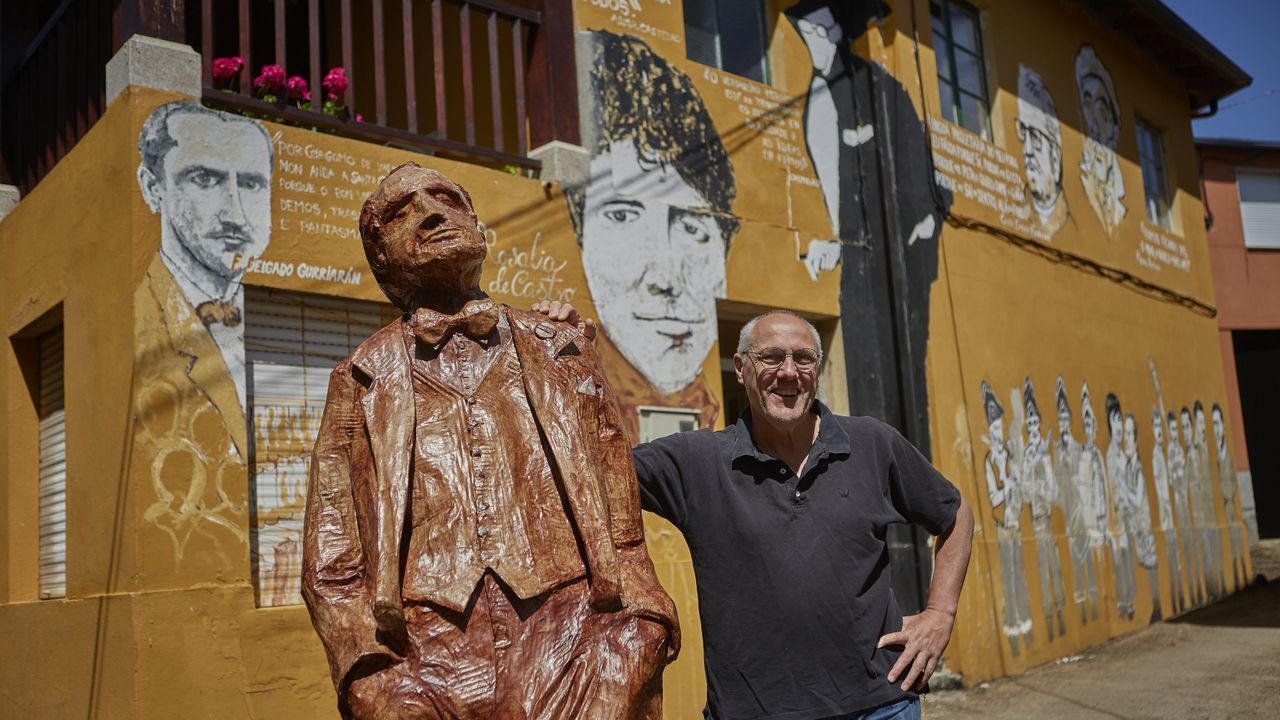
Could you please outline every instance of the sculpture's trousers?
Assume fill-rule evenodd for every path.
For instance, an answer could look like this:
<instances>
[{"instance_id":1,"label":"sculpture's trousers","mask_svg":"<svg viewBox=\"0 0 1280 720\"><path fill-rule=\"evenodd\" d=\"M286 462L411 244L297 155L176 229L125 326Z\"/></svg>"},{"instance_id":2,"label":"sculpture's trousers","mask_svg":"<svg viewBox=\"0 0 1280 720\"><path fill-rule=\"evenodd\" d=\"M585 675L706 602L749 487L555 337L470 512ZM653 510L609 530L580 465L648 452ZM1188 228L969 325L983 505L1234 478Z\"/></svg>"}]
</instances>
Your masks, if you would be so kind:
<instances>
[{"instance_id":1,"label":"sculpture's trousers","mask_svg":"<svg viewBox=\"0 0 1280 720\"><path fill-rule=\"evenodd\" d=\"M351 706L358 720L476 720L494 718L521 720L568 720L574 718L657 720L661 715L661 675L669 633L662 624L622 612L599 612L589 607L586 581L577 582L539 598L519 600L489 573L485 575L466 616L426 605L406 604L409 649L405 661L370 678L371 687L352 687Z\"/></svg>"}]
</instances>

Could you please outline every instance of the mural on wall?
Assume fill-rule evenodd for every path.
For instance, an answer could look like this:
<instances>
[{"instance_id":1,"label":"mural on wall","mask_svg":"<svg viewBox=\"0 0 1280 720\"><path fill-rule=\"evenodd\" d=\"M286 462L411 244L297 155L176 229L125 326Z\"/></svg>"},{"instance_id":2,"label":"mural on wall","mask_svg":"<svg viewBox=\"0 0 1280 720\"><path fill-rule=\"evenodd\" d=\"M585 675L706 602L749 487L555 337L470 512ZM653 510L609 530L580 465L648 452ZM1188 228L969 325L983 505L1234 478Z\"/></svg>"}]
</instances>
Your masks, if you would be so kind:
<instances>
[{"instance_id":1,"label":"mural on wall","mask_svg":"<svg viewBox=\"0 0 1280 720\"><path fill-rule=\"evenodd\" d=\"M807 49L812 71L805 102L804 138L834 232L844 246L841 261L841 308L846 337L853 339L846 347L846 372L856 412L874 415L902 425L909 413L923 414L927 404L924 374L925 347L928 337L929 293L937 276L938 238L951 195L934 184L926 149L925 129L905 88L880 65L855 55L851 43L866 32L868 22L885 16L890 8L877 0L836 3L825 0L802 0L784 9L784 14ZM885 381L899 374L895 352L906 357L918 407L907 408ZM907 338L898 337L890 322L897 292L907 310ZM894 266L900 262L906 277L891 282ZM911 437L928 454L928 437ZM881 155L892 155L892 172L881 163ZM896 237L887 237L891 228L896 228ZM870 346L883 348L878 352L868 352ZM885 218L886 209L897 217Z\"/></svg>"},{"instance_id":2,"label":"mural on wall","mask_svg":"<svg viewBox=\"0 0 1280 720\"><path fill-rule=\"evenodd\" d=\"M584 272L604 332L596 343L618 396L631 438L640 436L636 406L682 407L699 411L701 427L713 426L720 407L701 374L703 365L717 337L716 299L725 295L727 252L739 221L730 212L736 193L734 172L713 121L690 78L637 38L603 31L588 32L592 49L590 88L596 134L587 186L565 192L581 247Z\"/></svg>"},{"instance_id":3,"label":"mural on wall","mask_svg":"<svg viewBox=\"0 0 1280 720\"><path fill-rule=\"evenodd\" d=\"M1025 500L1023 487L1020 481L1016 443L1004 439L1004 408L985 379L980 385L988 431L980 438L989 448L984 460L984 470L987 490L997 529L1004 605L1003 630L1010 643L1012 655L1016 658L1020 653L1020 643L1029 647L1033 640L1029 601L1022 555L1020 521ZM1011 436L1017 437L1020 431L1011 427ZM1011 407L1018 406L1016 391Z\"/></svg>"},{"instance_id":4,"label":"mural on wall","mask_svg":"<svg viewBox=\"0 0 1280 720\"><path fill-rule=\"evenodd\" d=\"M1068 219L1068 208L1062 185L1063 179L1062 135L1059 118L1053 99L1040 75L1027 66L1019 66L1017 135L1022 145L1026 179L1025 190L1037 220L1046 237L1053 237Z\"/></svg>"},{"instance_id":5,"label":"mural on wall","mask_svg":"<svg viewBox=\"0 0 1280 720\"><path fill-rule=\"evenodd\" d=\"M1056 389L1057 431L1052 440L1052 469L1057 489L1057 503L1060 507L1064 518L1075 584L1073 598L1078 608L1082 626L1092 619L1097 619L1098 571L1089 531L1093 525L1092 502L1089 492L1090 483L1082 480L1084 449L1073 433L1071 409L1064 380L1058 375Z\"/></svg>"},{"instance_id":6,"label":"mural on wall","mask_svg":"<svg viewBox=\"0 0 1280 720\"><path fill-rule=\"evenodd\" d=\"M1080 164L1081 181L1090 205L1102 224L1106 235L1112 237L1127 211L1123 201L1125 190L1116 150L1121 128L1120 109L1111 75L1091 44L1085 44L1079 49L1074 65L1078 93L1085 129L1084 147Z\"/></svg>"},{"instance_id":7,"label":"mural on wall","mask_svg":"<svg viewBox=\"0 0 1280 720\"><path fill-rule=\"evenodd\" d=\"M135 293L138 351L136 365L139 383L133 465L149 474L156 495L143 517L172 538L177 565L194 534L209 538L213 551L223 554L223 542L245 543L243 486L246 461L244 310L242 279L248 263L265 251L270 239L273 148L266 130L255 121L206 109L197 102L185 101L161 105L146 119L137 144L142 159L136 173L140 191L150 210L160 216L160 248Z\"/></svg>"},{"instance_id":8,"label":"mural on wall","mask_svg":"<svg viewBox=\"0 0 1280 720\"><path fill-rule=\"evenodd\" d=\"M1052 510L1059 502L1057 484L1049 451L1049 445L1042 432L1042 418L1037 404L1032 379L1027 377L1023 386L1026 437L1021 460L1021 475L1031 507L1033 531L1037 539L1037 551L1041 587L1042 609L1046 624L1048 640L1053 641L1056 617L1057 635L1065 634L1064 611L1064 593L1057 538L1052 529Z\"/></svg>"},{"instance_id":9,"label":"mural on wall","mask_svg":"<svg viewBox=\"0 0 1280 720\"><path fill-rule=\"evenodd\" d=\"M1177 534L1175 517L1186 523L1185 475L1179 458L1175 464L1176 430L1170 414L1172 436L1166 447L1164 423L1165 415L1164 401L1154 360L1147 358L1157 399L1157 405L1152 408L1152 430L1153 444L1151 457L1152 479L1157 495L1159 529L1163 535L1169 568L1170 587L1169 600L1172 613L1182 613L1188 607L1182 584L1182 558L1186 556ZM1180 447L1176 452L1180 456Z\"/></svg>"},{"instance_id":10,"label":"mural on wall","mask_svg":"<svg viewBox=\"0 0 1280 720\"><path fill-rule=\"evenodd\" d=\"M1238 523L1235 508L1235 493L1237 485L1235 466L1227 442L1224 417L1220 405L1214 402L1211 410L1216 446L1218 480L1225 517L1228 521L1227 532L1230 545L1230 560L1235 588L1239 588L1248 578L1245 560L1248 551L1243 519ZM1225 585L1225 572L1223 581Z\"/></svg>"},{"instance_id":11,"label":"mural on wall","mask_svg":"<svg viewBox=\"0 0 1280 720\"><path fill-rule=\"evenodd\" d=\"M1072 414L1064 378L1057 376L1058 432L1050 443L1041 436L1041 419L1031 377L1010 391L1010 416L987 380L980 383L987 434L982 438L989 449L983 462L988 496L996 522L1002 580L1003 628L1014 657L1033 643L1020 526L1023 507L1029 506L1035 545L1048 643L1067 632L1062 619L1064 586L1070 583L1082 627L1100 618L1098 598L1105 596L1108 569L1117 620L1134 620L1138 567L1144 568L1152 607L1149 623L1162 619L1165 607L1178 614L1215 600L1248 581L1242 518L1234 497L1235 476L1220 407L1214 405L1217 474L1226 523L1219 525L1211 489L1209 449L1204 446L1203 405L1195 400L1194 413L1183 408L1182 425L1185 444L1179 436L1178 416L1166 408L1154 361L1147 359L1158 403L1151 409L1153 445L1149 454L1143 454L1140 427L1136 414L1125 411L1116 393L1106 395L1105 411L1110 437L1105 453L1096 445L1097 427L1088 382L1082 382L1080 412L1085 439L1077 443L1072 430ZM1070 576L1064 577L1058 565L1059 548L1051 517L1054 505L1062 514L1072 561ZM1159 584L1159 546L1163 542L1169 582L1163 591ZM1230 538L1231 578L1224 572L1222 534Z\"/></svg>"}]
</instances>

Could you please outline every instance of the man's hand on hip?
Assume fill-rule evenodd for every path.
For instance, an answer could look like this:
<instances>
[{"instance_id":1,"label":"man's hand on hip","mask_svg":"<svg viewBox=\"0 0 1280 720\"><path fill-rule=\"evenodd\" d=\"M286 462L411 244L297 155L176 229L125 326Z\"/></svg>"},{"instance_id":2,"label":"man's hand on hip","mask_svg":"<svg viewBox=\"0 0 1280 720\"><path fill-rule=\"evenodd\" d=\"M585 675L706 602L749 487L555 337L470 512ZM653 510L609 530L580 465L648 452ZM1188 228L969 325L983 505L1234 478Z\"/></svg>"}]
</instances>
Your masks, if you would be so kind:
<instances>
[{"instance_id":1,"label":"man's hand on hip","mask_svg":"<svg viewBox=\"0 0 1280 720\"><path fill-rule=\"evenodd\" d=\"M900 687L904 690L918 689L924 685L933 674L951 635L955 617L939 610L927 609L920 613L903 617L903 630L882 636L877 645L878 649L893 645L904 645L904 651L886 677L892 683L903 677Z\"/></svg>"}]
</instances>

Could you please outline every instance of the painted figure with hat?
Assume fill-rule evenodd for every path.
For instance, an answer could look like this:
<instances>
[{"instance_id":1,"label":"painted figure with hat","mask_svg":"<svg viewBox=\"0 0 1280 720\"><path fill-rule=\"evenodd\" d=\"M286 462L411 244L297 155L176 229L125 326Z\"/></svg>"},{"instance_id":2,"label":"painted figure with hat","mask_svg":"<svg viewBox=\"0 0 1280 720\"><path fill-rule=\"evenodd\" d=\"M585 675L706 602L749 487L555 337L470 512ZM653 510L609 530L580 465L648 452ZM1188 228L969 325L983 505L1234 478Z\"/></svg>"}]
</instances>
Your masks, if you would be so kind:
<instances>
[{"instance_id":1,"label":"painted figure with hat","mask_svg":"<svg viewBox=\"0 0 1280 720\"><path fill-rule=\"evenodd\" d=\"M1055 636L1055 617L1058 636L1066 632L1063 616L1064 592L1057 542L1052 526L1052 509L1057 500L1057 484L1049 454L1049 444L1043 433L1041 415L1039 411L1031 378L1026 377L1023 386L1023 398L1027 439L1021 460L1021 476L1029 498L1032 514L1033 532L1036 538L1041 588L1042 609L1045 617L1048 638L1051 642Z\"/></svg>"},{"instance_id":2,"label":"painted figure with hat","mask_svg":"<svg viewBox=\"0 0 1280 720\"><path fill-rule=\"evenodd\" d=\"M981 389L988 430L983 439L989 449L984 460L984 465L988 496L994 513L1000 550L1001 570L1004 603L1003 630L1009 640L1012 656L1018 656L1022 646L1029 647L1033 639L1028 594L1022 555L1020 523L1025 497L1025 491L1020 481L1018 464L1005 438L1003 422L1004 410L987 381L982 380Z\"/></svg>"}]
</instances>

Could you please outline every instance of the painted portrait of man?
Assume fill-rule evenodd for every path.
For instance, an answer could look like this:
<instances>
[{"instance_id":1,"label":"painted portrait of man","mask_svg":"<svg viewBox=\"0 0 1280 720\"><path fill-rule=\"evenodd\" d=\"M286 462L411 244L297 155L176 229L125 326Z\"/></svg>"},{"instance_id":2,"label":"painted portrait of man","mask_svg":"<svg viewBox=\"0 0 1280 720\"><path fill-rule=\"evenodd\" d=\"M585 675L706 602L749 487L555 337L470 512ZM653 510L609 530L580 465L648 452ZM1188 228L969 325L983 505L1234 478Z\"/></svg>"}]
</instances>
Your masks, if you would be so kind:
<instances>
[{"instance_id":1,"label":"painted portrait of man","mask_svg":"<svg viewBox=\"0 0 1280 720\"><path fill-rule=\"evenodd\" d=\"M1121 125L1120 109L1111 75L1091 44L1084 44L1077 54L1074 65L1078 93L1086 134L1081 162L1081 181L1090 204L1108 236L1112 236L1127 212L1123 202L1125 191L1116 151Z\"/></svg>"},{"instance_id":2,"label":"painted portrait of man","mask_svg":"<svg viewBox=\"0 0 1280 720\"><path fill-rule=\"evenodd\" d=\"M178 101L158 106L145 120L137 140L140 159L136 174L141 197L151 212L159 216L160 245L134 294L137 381L132 466L146 477L153 492L143 518L173 542L174 570L215 572L248 544L247 445L243 275L250 262L264 252L270 239L273 145L263 126L254 120L210 110L193 101Z\"/></svg>"},{"instance_id":3,"label":"painted portrait of man","mask_svg":"<svg viewBox=\"0 0 1280 720\"><path fill-rule=\"evenodd\" d=\"M1068 211L1062 187L1063 172L1061 127L1054 102L1040 75L1029 67L1020 66L1018 85L1018 105L1017 134L1022 146L1026 183L1026 193L1042 229L1047 237L1052 237L1066 222Z\"/></svg>"},{"instance_id":4,"label":"painted portrait of man","mask_svg":"<svg viewBox=\"0 0 1280 720\"><path fill-rule=\"evenodd\" d=\"M686 408L699 411L702 427L713 424L719 407L701 379L702 366L717 337L716 299L725 293L727 251L739 221L730 213L737 189L727 152L692 81L637 38L600 31L588 33L594 57L590 78L594 140L587 184L566 193L580 244L587 283L605 334L599 345L606 366L622 377L614 383L624 408L624 420L637 440L638 420L633 408L645 405ZM625 361L625 367L608 356L617 354Z\"/></svg>"},{"instance_id":5,"label":"painted portrait of man","mask_svg":"<svg viewBox=\"0 0 1280 720\"><path fill-rule=\"evenodd\" d=\"M145 122L138 144L141 160L137 173L138 184L148 207L162 218L160 257L218 346L236 386L242 408L245 400L242 278L249 261L264 253L270 240L273 145L264 128L254 120L208 109L196 102L182 101L159 106Z\"/></svg>"}]
</instances>

